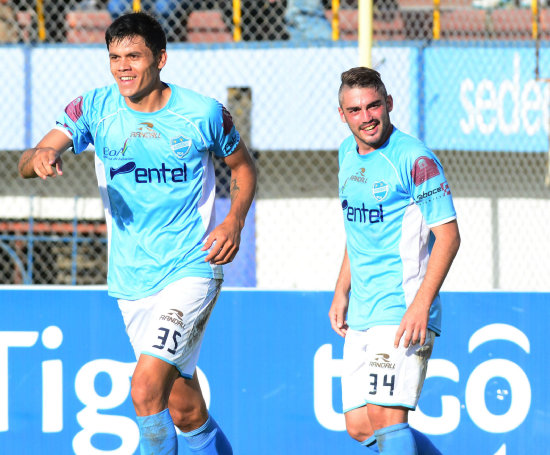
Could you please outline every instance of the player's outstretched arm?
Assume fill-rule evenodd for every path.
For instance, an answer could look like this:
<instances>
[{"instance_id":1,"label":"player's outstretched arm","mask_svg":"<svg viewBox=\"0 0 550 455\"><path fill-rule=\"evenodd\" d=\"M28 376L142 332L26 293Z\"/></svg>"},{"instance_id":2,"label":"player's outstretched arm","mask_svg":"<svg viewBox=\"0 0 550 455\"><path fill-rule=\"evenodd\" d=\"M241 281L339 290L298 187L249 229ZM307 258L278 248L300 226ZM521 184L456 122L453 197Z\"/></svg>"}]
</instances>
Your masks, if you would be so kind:
<instances>
[{"instance_id":1,"label":"player's outstretched arm","mask_svg":"<svg viewBox=\"0 0 550 455\"><path fill-rule=\"evenodd\" d=\"M219 265L231 262L237 254L240 244L240 235L245 223L245 219L255 194L257 177L255 164L244 142L241 140L232 154L224 158L225 163L229 166L231 173L230 193L231 203L229 212L225 219L210 234L202 250L212 249L206 257L204 261Z\"/></svg>"},{"instance_id":2,"label":"player's outstretched arm","mask_svg":"<svg viewBox=\"0 0 550 455\"><path fill-rule=\"evenodd\" d=\"M39 177L44 179L58 175L62 175L62 163L61 154L73 143L65 134L58 130L50 130L37 145L35 148L28 149L24 151L20 158L18 166L20 175L24 178L30 178Z\"/></svg>"},{"instance_id":3,"label":"player's outstretched arm","mask_svg":"<svg viewBox=\"0 0 550 455\"><path fill-rule=\"evenodd\" d=\"M423 345L425 341L430 308L441 287L460 246L460 236L456 220L432 228L435 240L428 263L425 277L413 301L406 312L397 331L394 344L398 346L402 337L405 348L419 341Z\"/></svg>"},{"instance_id":4,"label":"player's outstretched arm","mask_svg":"<svg viewBox=\"0 0 550 455\"><path fill-rule=\"evenodd\" d=\"M344 257L336 285L332 303L329 312L329 317L333 330L342 337L345 337L348 327L346 321L347 312L349 303L349 295L351 288L351 275L349 258L346 247Z\"/></svg>"}]
</instances>

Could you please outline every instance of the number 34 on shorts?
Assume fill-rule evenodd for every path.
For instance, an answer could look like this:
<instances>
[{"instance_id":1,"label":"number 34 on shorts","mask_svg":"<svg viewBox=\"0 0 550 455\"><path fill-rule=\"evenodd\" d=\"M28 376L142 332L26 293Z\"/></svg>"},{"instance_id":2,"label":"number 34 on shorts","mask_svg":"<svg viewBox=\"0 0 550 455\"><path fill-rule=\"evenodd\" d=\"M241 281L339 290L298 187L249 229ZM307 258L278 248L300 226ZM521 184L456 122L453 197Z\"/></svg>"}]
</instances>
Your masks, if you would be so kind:
<instances>
[{"instance_id":1,"label":"number 34 on shorts","mask_svg":"<svg viewBox=\"0 0 550 455\"><path fill-rule=\"evenodd\" d=\"M414 409L417 404L426 374L427 366L433 347L435 333L429 330L424 345L416 344L406 348L402 346L394 348L394 340L398 325L374 327L364 331L348 330L345 341L344 350L344 371L342 377L342 395L344 412L363 406L368 403L386 406L401 406Z\"/></svg>"}]
</instances>

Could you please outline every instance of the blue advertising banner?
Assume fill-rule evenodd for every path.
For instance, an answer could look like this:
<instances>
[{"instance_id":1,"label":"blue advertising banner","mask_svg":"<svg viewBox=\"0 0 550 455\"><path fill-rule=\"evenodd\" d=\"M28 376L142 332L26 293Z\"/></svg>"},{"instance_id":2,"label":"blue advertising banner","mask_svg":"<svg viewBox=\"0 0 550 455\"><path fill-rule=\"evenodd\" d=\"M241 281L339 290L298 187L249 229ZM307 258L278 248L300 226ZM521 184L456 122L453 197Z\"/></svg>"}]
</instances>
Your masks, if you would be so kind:
<instances>
[{"instance_id":1,"label":"blue advertising banner","mask_svg":"<svg viewBox=\"0 0 550 455\"><path fill-rule=\"evenodd\" d=\"M484 43L482 48L479 43L430 46L424 50L425 103L424 114L425 141L430 148L437 150L538 152L548 151L548 141L550 90L549 84L535 79L535 52L533 43L497 43ZM541 77L550 77L548 48L542 47L540 55Z\"/></svg>"},{"instance_id":2,"label":"blue advertising banner","mask_svg":"<svg viewBox=\"0 0 550 455\"><path fill-rule=\"evenodd\" d=\"M7 287L0 289L0 446L5 454L36 454L131 455L137 453L138 433L129 392L134 360L116 302L102 290L34 288L16 289ZM235 454L364 454L365 450L345 433L340 394L341 361L343 340L332 332L327 315L332 297L331 292L304 292L224 290L209 324L199 363L199 378L210 410L231 440ZM540 324L550 316L550 293L443 293L443 335L437 339L418 410L410 416L412 425L427 433L444 454L499 454L538 453L550 443L550 407L545 379L550 374L548 363L543 360L546 338Z\"/></svg>"}]
</instances>

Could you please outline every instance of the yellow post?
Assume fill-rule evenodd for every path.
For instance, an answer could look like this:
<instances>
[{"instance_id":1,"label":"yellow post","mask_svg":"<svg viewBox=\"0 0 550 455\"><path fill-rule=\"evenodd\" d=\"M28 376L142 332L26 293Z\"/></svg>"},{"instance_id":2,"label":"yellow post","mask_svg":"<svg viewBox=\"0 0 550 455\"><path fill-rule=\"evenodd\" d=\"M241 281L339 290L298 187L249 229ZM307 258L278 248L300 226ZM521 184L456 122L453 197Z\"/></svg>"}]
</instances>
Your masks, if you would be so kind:
<instances>
[{"instance_id":1,"label":"yellow post","mask_svg":"<svg viewBox=\"0 0 550 455\"><path fill-rule=\"evenodd\" d=\"M332 18L331 22L332 30L332 40L334 41L338 41L340 37L339 34L340 25L339 16L340 4L340 0L332 0Z\"/></svg>"},{"instance_id":2,"label":"yellow post","mask_svg":"<svg viewBox=\"0 0 550 455\"><path fill-rule=\"evenodd\" d=\"M433 3L434 3L433 16L433 39L435 40L439 40L440 38L440 0L434 0Z\"/></svg>"},{"instance_id":3,"label":"yellow post","mask_svg":"<svg viewBox=\"0 0 550 455\"><path fill-rule=\"evenodd\" d=\"M133 0L132 8L134 12L140 12L141 10L141 1L139 0Z\"/></svg>"},{"instance_id":4,"label":"yellow post","mask_svg":"<svg viewBox=\"0 0 550 455\"><path fill-rule=\"evenodd\" d=\"M40 41L45 41L46 37L45 21L44 16L43 0L37 0L36 6L37 12L38 32L38 36Z\"/></svg>"},{"instance_id":5,"label":"yellow post","mask_svg":"<svg viewBox=\"0 0 550 455\"><path fill-rule=\"evenodd\" d=\"M233 34L233 38L235 42L240 42L242 39L242 23L241 4L240 0L233 0L233 21L234 27Z\"/></svg>"},{"instance_id":6,"label":"yellow post","mask_svg":"<svg viewBox=\"0 0 550 455\"><path fill-rule=\"evenodd\" d=\"M538 34L539 30L538 30L540 18L539 15L538 0L532 0L531 2L532 20L532 37L533 41L538 39Z\"/></svg>"},{"instance_id":7,"label":"yellow post","mask_svg":"<svg viewBox=\"0 0 550 455\"><path fill-rule=\"evenodd\" d=\"M371 67L372 63L373 28L373 0L359 0L358 42L359 52L359 65L365 67Z\"/></svg>"}]
</instances>

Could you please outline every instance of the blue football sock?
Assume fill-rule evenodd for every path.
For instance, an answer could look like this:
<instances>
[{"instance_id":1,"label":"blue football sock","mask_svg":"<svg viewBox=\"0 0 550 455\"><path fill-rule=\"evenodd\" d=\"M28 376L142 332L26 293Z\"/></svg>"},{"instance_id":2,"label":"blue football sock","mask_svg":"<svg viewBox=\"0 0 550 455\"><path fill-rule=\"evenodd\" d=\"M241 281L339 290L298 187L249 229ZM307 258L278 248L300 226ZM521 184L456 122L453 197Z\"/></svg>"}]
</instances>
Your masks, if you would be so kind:
<instances>
[{"instance_id":1,"label":"blue football sock","mask_svg":"<svg viewBox=\"0 0 550 455\"><path fill-rule=\"evenodd\" d=\"M171 417L168 408L157 414L146 416L137 416L137 421L140 432L140 449L141 455L177 455L177 437L173 421Z\"/></svg>"},{"instance_id":2,"label":"blue football sock","mask_svg":"<svg viewBox=\"0 0 550 455\"><path fill-rule=\"evenodd\" d=\"M362 442L360 444L368 448L371 452L375 453L379 453L376 437L374 435Z\"/></svg>"},{"instance_id":3,"label":"blue football sock","mask_svg":"<svg viewBox=\"0 0 550 455\"><path fill-rule=\"evenodd\" d=\"M401 423L376 430L374 434L376 438L380 453L388 455L418 455L415 439L408 423Z\"/></svg>"},{"instance_id":4,"label":"blue football sock","mask_svg":"<svg viewBox=\"0 0 550 455\"><path fill-rule=\"evenodd\" d=\"M437 449L426 435L411 427L410 429L415 439L416 444L418 452L423 455L442 455L441 452Z\"/></svg>"},{"instance_id":5,"label":"blue football sock","mask_svg":"<svg viewBox=\"0 0 550 455\"><path fill-rule=\"evenodd\" d=\"M206 455L232 455L233 453L231 446L225 435L212 416L209 416L206 422L199 428L190 432L182 434L188 444L190 452Z\"/></svg>"}]
</instances>

